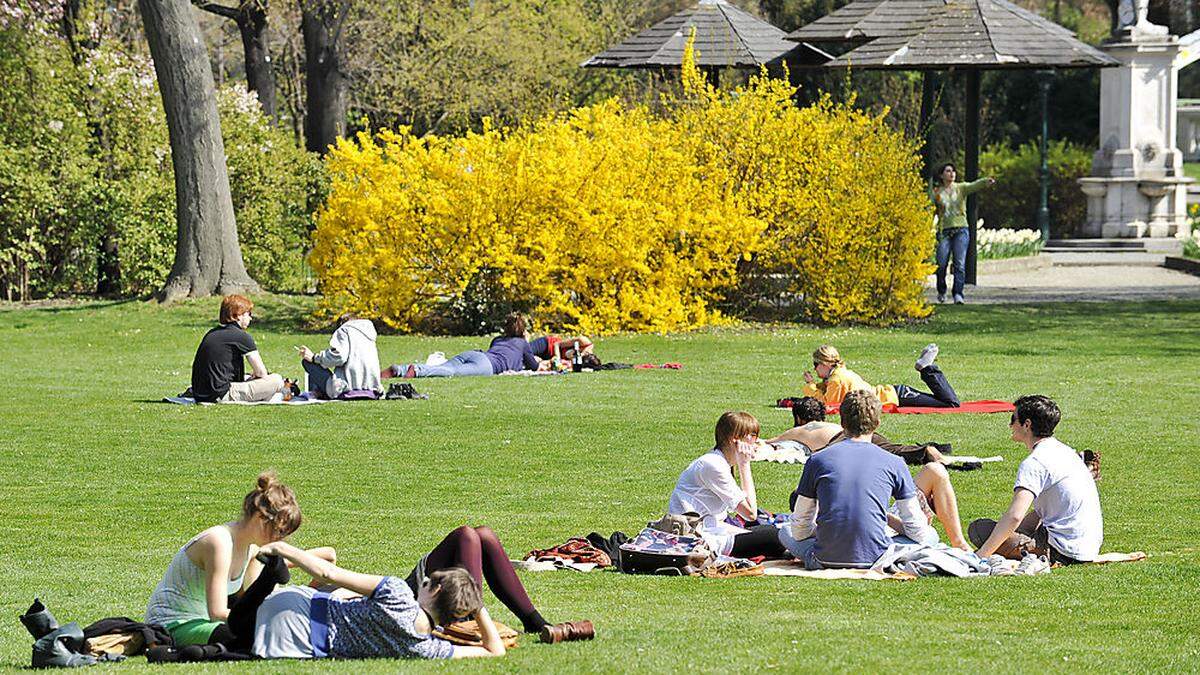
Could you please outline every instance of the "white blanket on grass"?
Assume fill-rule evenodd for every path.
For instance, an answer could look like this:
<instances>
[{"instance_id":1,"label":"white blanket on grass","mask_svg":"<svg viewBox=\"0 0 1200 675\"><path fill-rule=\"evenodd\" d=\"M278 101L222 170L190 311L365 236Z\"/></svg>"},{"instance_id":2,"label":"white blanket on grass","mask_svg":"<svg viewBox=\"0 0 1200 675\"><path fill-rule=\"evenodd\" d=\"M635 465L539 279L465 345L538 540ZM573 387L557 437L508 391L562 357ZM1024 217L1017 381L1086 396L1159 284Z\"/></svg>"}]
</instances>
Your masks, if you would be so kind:
<instances>
[{"instance_id":1,"label":"white blanket on grass","mask_svg":"<svg viewBox=\"0 0 1200 675\"><path fill-rule=\"evenodd\" d=\"M282 393L277 393L270 399L266 401L249 402L231 401L218 402L222 405L305 405L338 402L338 399L320 399L312 398L284 400ZM216 405L216 403L204 402L197 402L194 398L179 396L163 397L163 402L181 405Z\"/></svg>"}]
</instances>

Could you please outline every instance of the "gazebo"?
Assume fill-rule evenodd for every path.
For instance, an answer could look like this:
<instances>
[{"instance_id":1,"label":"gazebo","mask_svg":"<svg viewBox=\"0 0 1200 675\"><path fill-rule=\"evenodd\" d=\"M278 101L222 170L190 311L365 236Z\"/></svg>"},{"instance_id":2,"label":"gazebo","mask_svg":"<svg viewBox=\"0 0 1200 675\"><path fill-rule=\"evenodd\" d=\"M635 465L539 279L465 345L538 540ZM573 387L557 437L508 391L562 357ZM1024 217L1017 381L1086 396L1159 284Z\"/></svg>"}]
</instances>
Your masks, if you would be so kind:
<instances>
[{"instance_id":1,"label":"gazebo","mask_svg":"<svg viewBox=\"0 0 1200 675\"><path fill-rule=\"evenodd\" d=\"M967 115L966 123L965 172L967 181L978 178L980 73L984 70L1087 68L1116 66L1116 60L1075 38L1073 32L1005 0L858 0L788 35L791 40L837 42L853 48L827 63L824 67L888 70L962 70L967 74L966 93ZM1044 79L1041 89L1043 112L1042 198L1038 219L1044 233L1048 223L1046 204L1048 177L1045 156L1046 129L1045 102L1050 81ZM966 282L976 283L976 198L968 197L968 216L971 243L968 256ZM923 117L926 113L929 89L926 85L922 103Z\"/></svg>"},{"instance_id":2,"label":"gazebo","mask_svg":"<svg viewBox=\"0 0 1200 675\"><path fill-rule=\"evenodd\" d=\"M680 67L689 38L695 30L694 47L697 65L713 80L719 68L753 68L783 64L806 66L818 66L830 60L833 56L807 44L788 41L784 31L722 0L700 0L696 5L681 11L592 57L583 63L583 67L671 69Z\"/></svg>"}]
</instances>

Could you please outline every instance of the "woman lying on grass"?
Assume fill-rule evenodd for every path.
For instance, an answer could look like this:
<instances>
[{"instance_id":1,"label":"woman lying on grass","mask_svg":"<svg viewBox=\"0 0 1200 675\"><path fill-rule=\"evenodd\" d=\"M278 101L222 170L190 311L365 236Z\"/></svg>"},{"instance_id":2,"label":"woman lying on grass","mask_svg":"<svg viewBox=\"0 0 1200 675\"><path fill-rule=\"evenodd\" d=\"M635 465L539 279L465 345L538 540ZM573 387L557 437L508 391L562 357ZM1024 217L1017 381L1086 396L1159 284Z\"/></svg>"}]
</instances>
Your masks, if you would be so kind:
<instances>
[{"instance_id":1,"label":"woman lying on grass","mask_svg":"<svg viewBox=\"0 0 1200 675\"><path fill-rule=\"evenodd\" d=\"M217 644L236 650L249 648L257 606L280 583L287 583L288 572L282 564L266 569L253 557L256 548L285 538L301 526L301 512L291 488L277 481L274 472L264 472L257 478L257 486L243 499L242 516L238 521L208 528L191 539L175 554L164 576L152 594L146 612L146 623L163 625L179 646ZM335 560L333 548L320 548L310 552L321 559ZM228 599L236 594L238 599L231 609Z\"/></svg>"},{"instance_id":2,"label":"woman lying on grass","mask_svg":"<svg viewBox=\"0 0 1200 675\"><path fill-rule=\"evenodd\" d=\"M424 377L489 376L509 371L538 370L541 364L532 351L527 338L527 322L524 316L517 312L506 316L503 335L495 337L486 351L472 350L460 353L440 365L430 365L414 363L393 365L383 370L381 376L385 378L402 377L407 378Z\"/></svg>"},{"instance_id":3,"label":"woman lying on grass","mask_svg":"<svg viewBox=\"0 0 1200 675\"><path fill-rule=\"evenodd\" d=\"M308 572L318 583L335 585L339 589L328 595L310 587L288 586L267 598L258 610L252 652L263 658L455 658L505 655L505 648L496 627L482 603L481 584L485 577L493 593L522 621L525 631L540 633L543 643L592 638L591 622L549 625L532 605L496 535L486 527L475 528L463 526L453 531L430 553L422 558L407 579L352 572L284 542L264 546L263 555L278 555ZM462 619L475 620L480 631L482 646L456 646L431 634L434 628Z\"/></svg>"},{"instance_id":4,"label":"woman lying on grass","mask_svg":"<svg viewBox=\"0 0 1200 675\"><path fill-rule=\"evenodd\" d=\"M920 374L922 381L931 389L929 394L904 384L872 386L856 373L848 368L837 349L830 345L820 346L813 354L813 366L820 383L807 370L803 374L806 383L803 389L803 396L816 398L827 405L839 405L848 392L858 390L873 392L884 406L893 405L900 407L960 407L959 399L935 361L939 350L937 344L929 344L924 348L914 367Z\"/></svg>"},{"instance_id":5,"label":"woman lying on grass","mask_svg":"<svg viewBox=\"0 0 1200 675\"><path fill-rule=\"evenodd\" d=\"M782 557L785 551L778 540L778 528L773 524L756 525L747 530L727 523L728 511L734 511L749 523L757 520L758 512L755 487L750 465L758 441L759 421L747 412L726 412L718 420L715 432L715 448L693 461L681 474L669 499L668 513L675 515L694 513L701 517L700 534L714 553L744 558L757 556ZM740 484L733 479L734 467L740 479Z\"/></svg>"}]
</instances>

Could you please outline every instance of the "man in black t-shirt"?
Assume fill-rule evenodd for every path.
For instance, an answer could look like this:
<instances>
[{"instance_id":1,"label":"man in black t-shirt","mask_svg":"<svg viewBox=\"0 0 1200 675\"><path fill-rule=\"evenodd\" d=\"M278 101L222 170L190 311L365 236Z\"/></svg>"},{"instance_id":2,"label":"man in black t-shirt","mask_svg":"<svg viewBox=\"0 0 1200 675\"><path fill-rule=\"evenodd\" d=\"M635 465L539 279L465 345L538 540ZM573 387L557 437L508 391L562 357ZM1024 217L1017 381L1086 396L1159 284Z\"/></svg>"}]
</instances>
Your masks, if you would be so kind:
<instances>
[{"instance_id":1,"label":"man in black t-shirt","mask_svg":"<svg viewBox=\"0 0 1200 675\"><path fill-rule=\"evenodd\" d=\"M281 375L268 373L253 338L246 330L252 318L252 301L240 295L230 295L222 300L219 320L221 325L210 330L203 338L193 360L191 381L193 395L198 402L244 402L265 401L284 389L284 381ZM244 361L251 362L252 379L246 380Z\"/></svg>"}]
</instances>

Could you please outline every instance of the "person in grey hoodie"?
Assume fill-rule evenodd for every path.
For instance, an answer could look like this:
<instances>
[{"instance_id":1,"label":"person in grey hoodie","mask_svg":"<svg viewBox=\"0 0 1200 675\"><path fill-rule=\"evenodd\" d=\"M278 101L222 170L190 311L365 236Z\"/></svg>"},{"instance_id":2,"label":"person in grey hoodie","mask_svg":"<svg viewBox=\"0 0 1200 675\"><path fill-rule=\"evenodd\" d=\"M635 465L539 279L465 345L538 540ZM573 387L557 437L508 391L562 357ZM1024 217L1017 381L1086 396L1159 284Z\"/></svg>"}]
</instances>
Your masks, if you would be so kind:
<instances>
[{"instance_id":1,"label":"person in grey hoodie","mask_svg":"<svg viewBox=\"0 0 1200 675\"><path fill-rule=\"evenodd\" d=\"M378 394L382 393L381 371L376 344L377 333L372 321L365 319L348 318L333 334L328 348L316 354L306 346L299 347L303 367L309 376L308 388L322 398L335 399L349 391L372 391Z\"/></svg>"}]
</instances>

